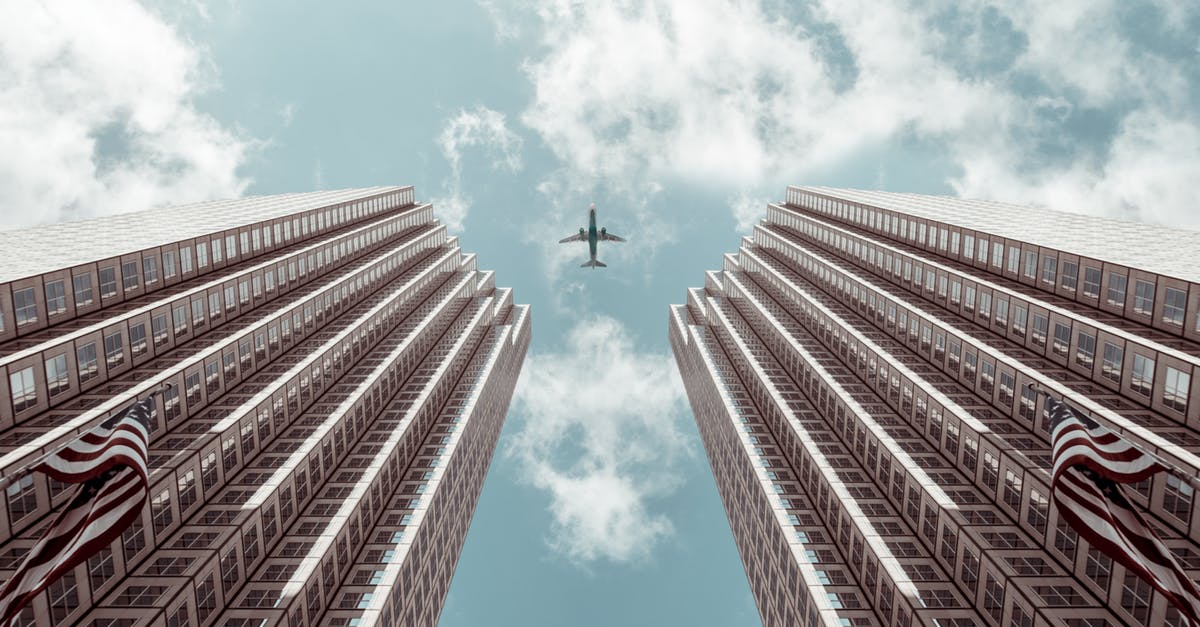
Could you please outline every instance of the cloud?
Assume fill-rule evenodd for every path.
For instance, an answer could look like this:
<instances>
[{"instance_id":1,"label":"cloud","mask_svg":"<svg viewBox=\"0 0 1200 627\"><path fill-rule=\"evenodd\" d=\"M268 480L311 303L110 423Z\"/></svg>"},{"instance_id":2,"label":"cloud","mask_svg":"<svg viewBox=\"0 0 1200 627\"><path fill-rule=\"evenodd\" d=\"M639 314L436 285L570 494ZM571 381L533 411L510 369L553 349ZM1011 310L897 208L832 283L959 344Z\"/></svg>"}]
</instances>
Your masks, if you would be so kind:
<instances>
[{"instance_id":1,"label":"cloud","mask_svg":"<svg viewBox=\"0 0 1200 627\"><path fill-rule=\"evenodd\" d=\"M556 553L581 566L598 561L635 562L648 559L656 547L673 533L673 524L658 506L660 500L674 493L683 479L678 461L690 454L680 429L687 414L683 389L671 355L641 351L624 325L611 317L597 316L582 320L568 333L562 352L533 353L527 358L515 395L514 416L525 418L505 451L524 467L524 479L548 494L553 522L547 543Z\"/></svg>"},{"instance_id":2,"label":"cloud","mask_svg":"<svg viewBox=\"0 0 1200 627\"><path fill-rule=\"evenodd\" d=\"M152 206L242 195L250 181L238 172L257 142L198 110L195 98L216 83L206 52L182 37L177 30L136 2L125 0L65 4L14 0L0 4L0 146L0 227L7 228L144 209Z\"/></svg>"},{"instance_id":3,"label":"cloud","mask_svg":"<svg viewBox=\"0 0 1200 627\"><path fill-rule=\"evenodd\" d=\"M1195 196L1187 194L1200 152L1158 143L1170 130L1189 142L1200 127L1200 77L1194 69L1195 30L1200 24L1198 4L1168 1L1068 0L1052 4L1015 0L968 3L915 3L902 0L822 0L804 5L748 0L659 0L594 3L531 0L522 5L540 49L525 65L535 95L521 117L561 162L572 190L612 189L637 197L644 182L678 182L715 189L751 189L816 180L862 157L914 142L929 149L933 179L962 194L1049 205L1063 210L1115 214L1168 223L1191 218ZM905 179L871 177L875 172L913 171L907 163L884 163L857 178L863 187L882 183L911 190ZM511 31L512 14L504 14L501 26ZM746 209L745 202L732 202L732 211Z\"/></svg>"},{"instance_id":4,"label":"cloud","mask_svg":"<svg viewBox=\"0 0 1200 627\"><path fill-rule=\"evenodd\" d=\"M503 114L482 106L470 111L463 109L447 120L437 140L438 145L451 170L449 177L443 184L444 193L432 200L437 215L451 231L461 231L471 204L471 197L463 191L462 160L466 149L481 148L492 157L492 169L503 169L515 173L522 169L521 149L522 141L519 135L509 129Z\"/></svg>"},{"instance_id":5,"label":"cloud","mask_svg":"<svg viewBox=\"0 0 1200 627\"><path fill-rule=\"evenodd\" d=\"M742 234L749 234L757 223L766 216L767 203L771 202L768 198L752 196L744 192L728 201L737 224L735 229Z\"/></svg>"}]
</instances>

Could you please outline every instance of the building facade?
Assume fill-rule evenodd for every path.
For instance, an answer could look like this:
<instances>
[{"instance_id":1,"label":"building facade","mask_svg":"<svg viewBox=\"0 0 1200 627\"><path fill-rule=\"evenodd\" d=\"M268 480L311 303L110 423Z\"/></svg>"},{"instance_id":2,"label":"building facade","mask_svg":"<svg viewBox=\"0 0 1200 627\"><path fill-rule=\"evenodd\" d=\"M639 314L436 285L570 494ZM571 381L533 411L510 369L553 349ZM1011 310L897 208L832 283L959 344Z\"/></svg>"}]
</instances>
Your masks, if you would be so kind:
<instances>
[{"instance_id":1,"label":"building facade","mask_svg":"<svg viewBox=\"0 0 1200 627\"><path fill-rule=\"evenodd\" d=\"M1025 386L1032 382L1067 400L1124 437L1194 474L1200 466L1200 403L1195 404L1200 358L1200 234L1024 207L919 195L789 186L784 203L771 204L750 237L669 314L670 338L764 625L979 625L1024 626L1181 625L1186 621L1151 587L1081 539L1060 518L1049 497L1051 454L1043 399ZM1125 488L1191 576L1200 575L1200 519L1193 490L1175 477L1164 474Z\"/></svg>"},{"instance_id":2,"label":"building facade","mask_svg":"<svg viewBox=\"0 0 1200 627\"><path fill-rule=\"evenodd\" d=\"M530 313L446 233L429 204L417 203L411 187L382 187L216 201L0 234L0 472L7 476L164 384L150 449L150 497L140 520L109 546L50 586L16 621L26 625L436 625L529 341ZM9 486L0 516L0 580L6 580L73 490L36 473Z\"/></svg>"}]
</instances>

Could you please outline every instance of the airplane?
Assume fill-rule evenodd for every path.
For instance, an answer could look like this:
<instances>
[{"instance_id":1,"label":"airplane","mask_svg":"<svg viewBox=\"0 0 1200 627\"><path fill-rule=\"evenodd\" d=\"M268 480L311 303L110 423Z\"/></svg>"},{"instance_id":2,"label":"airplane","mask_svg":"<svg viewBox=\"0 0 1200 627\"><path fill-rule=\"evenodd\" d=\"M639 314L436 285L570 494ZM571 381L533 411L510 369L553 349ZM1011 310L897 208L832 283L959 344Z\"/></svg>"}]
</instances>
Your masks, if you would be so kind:
<instances>
[{"instance_id":1,"label":"airplane","mask_svg":"<svg viewBox=\"0 0 1200 627\"><path fill-rule=\"evenodd\" d=\"M608 233L604 226L597 231L596 220L596 211L595 204L591 203L589 207L589 225L587 229L580 227L578 233L560 240L559 244L578 241L588 241L590 253L590 260L579 267L608 267L596 259L598 241L626 242L624 238Z\"/></svg>"}]
</instances>

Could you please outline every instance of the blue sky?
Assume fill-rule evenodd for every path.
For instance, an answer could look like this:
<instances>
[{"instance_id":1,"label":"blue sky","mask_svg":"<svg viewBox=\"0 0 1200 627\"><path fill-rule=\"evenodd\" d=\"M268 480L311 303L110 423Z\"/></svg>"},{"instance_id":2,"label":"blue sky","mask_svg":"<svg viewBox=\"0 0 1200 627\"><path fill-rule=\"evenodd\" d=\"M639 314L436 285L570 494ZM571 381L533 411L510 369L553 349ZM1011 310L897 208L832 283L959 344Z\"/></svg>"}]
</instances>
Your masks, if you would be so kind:
<instances>
[{"instance_id":1,"label":"blue sky","mask_svg":"<svg viewBox=\"0 0 1200 627\"><path fill-rule=\"evenodd\" d=\"M0 229L210 198L385 184L411 184L461 236L463 245L534 309L534 342L444 610L442 625L756 625L756 612L666 341L666 308L714 267L790 182L980 197L1198 228L1200 216L1200 6L1194 2L1094 0L1022 1L697 0L591 3L551 0L331 3L221 0L158 4L111 0L66 5L12 0L0 4L0 187ZM587 247L556 244L583 224L594 200L602 223L631 241L600 250L608 270L582 270Z\"/></svg>"}]
</instances>

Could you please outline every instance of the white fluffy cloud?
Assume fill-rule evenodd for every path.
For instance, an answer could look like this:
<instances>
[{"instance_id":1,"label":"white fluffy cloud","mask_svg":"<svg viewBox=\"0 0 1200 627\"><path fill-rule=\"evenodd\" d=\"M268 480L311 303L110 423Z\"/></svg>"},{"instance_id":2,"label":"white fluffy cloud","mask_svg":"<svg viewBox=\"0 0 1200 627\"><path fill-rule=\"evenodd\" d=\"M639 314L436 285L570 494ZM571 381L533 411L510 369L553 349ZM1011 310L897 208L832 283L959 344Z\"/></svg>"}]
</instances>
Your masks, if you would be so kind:
<instances>
[{"instance_id":1,"label":"white fluffy cloud","mask_svg":"<svg viewBox=\"0 0 1200 627\"><path fill-rule=\"evenodd\" d=\"M678 460L689 453L680 430L685 417L685 396L671 356L638 350L634 339L620 322L606 316L582 320L568 333L562 353L532 353L527 359L515 395L515 416L525 420L506 450L526 469L525 480L549 493L553 521L548 543L556 552L581 565L600 560L623 562L642 560L674 530L668 517L657 508L658 500L671 494L681 482Z\"/></svg>"},{"instance_id":2,"label":"white fluffy cloud","mask_svg":"<svg viewBox=\"0 0 1200 627\"><path fill-rule=\"evenodd\" d=\"M438 146L451 169L450 176L444 184L444 195L433 198L436 215L453 231L461 231L471 204L471 197L463 191L462 162L465 150L475 148L484 150L492 159L492 168L518 172L522 167L521 153L522 141L518 135L509 129L503 114L485 107L480 106L470 111L463 109L447 120L437 140Z\"/></svg>"},{"instance_id":3,"label":"white fluffy cloud","mask_svg":"<svg viewBox=\"0 0 1200 627\"><path fill-rule=\"evenodd\" d=\"M678 180L720 188L771 190L782 181L802 183L868 152L912 140L931 147L944 161L930 165L959 194L1048 205L1067 210L1124 215L1157 221L1193 220L1196 195L1189 191L1200 161L1194 142L1200 128L1198 89L1188 24L1197 25L1198 4L1179 1L1070 0L1049 4L1027 0L993 0L974 3L855 0L822 0L804 5L754 0L620 0L600 3L530 0L522 4L541 46L526 67L535 95L521 118L557 154L575 187L636 188L641 182ZM488 7L507 33L513 33L514 16ZM731 202L742 227L747 203ZM890 185L905 190L905 181L891 178Z\"/></svg>"},{"instance_id":4,"label":"white fluffy cloud","mask_svg":"<svg viewBox=\"0 0 1200 627\"><path fill-rule=\"evenodd\" d=\"M241 195L250 182L238 172L255 142L198 110L193 101L213 80L206 54L153 13L133 0L101 0L83 3L48 3L29 0L10 0L0 4L0 147L0 229L142 209L152 206Z\"/></svg>"}]
</instances>

